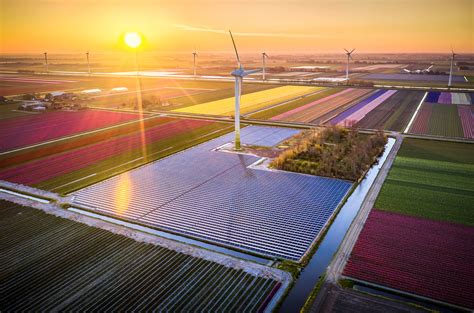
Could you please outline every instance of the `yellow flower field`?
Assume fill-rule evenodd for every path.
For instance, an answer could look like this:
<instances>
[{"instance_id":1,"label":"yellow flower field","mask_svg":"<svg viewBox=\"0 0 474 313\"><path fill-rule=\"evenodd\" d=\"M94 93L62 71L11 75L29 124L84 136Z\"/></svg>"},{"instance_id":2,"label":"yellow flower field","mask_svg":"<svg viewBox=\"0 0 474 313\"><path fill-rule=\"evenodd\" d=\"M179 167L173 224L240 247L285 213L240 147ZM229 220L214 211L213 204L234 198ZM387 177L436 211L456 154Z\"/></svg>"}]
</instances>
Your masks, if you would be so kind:
<instances>
[{"instance_id":1,"label":"yellow flower field","mask_svg":"<svg viewBox=\"0 0 474 313\"><path fill-rule=\"evenodd\" d=\"M248 94L241 96L241 114L243 114L294 98L309 93L323 89L320 87L294 86L282 86ZM200 104L174 110L176 112L181 112L201 114L222 115L233 115L235 102L234 97L223 99Z\"/></svg>"}]
</instances>

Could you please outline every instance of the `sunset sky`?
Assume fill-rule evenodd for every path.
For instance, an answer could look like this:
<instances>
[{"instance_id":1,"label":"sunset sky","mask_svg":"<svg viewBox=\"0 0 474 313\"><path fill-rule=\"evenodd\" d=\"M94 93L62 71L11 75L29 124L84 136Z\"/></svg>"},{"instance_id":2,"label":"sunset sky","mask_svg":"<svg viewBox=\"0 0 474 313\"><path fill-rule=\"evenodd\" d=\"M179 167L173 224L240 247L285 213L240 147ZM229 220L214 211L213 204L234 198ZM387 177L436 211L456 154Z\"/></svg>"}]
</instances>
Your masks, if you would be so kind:
<instances>
[{"instance_id":1,"label":"sunset sky","mask_svg":"<svg viewBox=\"0 0 474 313\"><path fill-rule=\"evenodd\" d=\"M329 52L338 51L343 47L357 47L359 52L448 52L451 46L458 52L474 52L474 0L396 0L392 1L374 0L345 1L341 0L245 0L241 1L215 0L194 1L184 0L163 1L149 0L123 1L101 0L0 0L1 48L3 53L23 53L47 51L60 53L65 52L93 51L112 52L124 49L119 43L121 34L127 31L139 31L146 39L146 44L141 48L146 51L187 51L195 48L201 51L229 51L229 40L226 30L231 29L235 32L240 49L244 51L294 51Z\"/></svg>"}]
</instances>

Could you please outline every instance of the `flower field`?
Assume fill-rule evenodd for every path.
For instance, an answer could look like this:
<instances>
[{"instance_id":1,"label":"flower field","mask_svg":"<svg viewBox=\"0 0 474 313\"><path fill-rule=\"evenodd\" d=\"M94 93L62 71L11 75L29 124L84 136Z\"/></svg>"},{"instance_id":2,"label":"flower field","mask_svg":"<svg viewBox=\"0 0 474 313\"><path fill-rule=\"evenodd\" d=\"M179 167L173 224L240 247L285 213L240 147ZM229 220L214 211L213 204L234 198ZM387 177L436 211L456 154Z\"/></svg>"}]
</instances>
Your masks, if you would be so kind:
<instances>
[{"instance_id":1,"label":"flower field","mask_svg":"<svg viewBox=\"0 0 474 313\"><path fill-rule=\"evenodd\" d=\"M321 90L317 87L289 86L284 86L282 87L273 88L248 94L243 94L241 98L241 114L243 114L259 109L263 108L307 94ZM186 107L174 110L173 111L199 114L222 115L233 115L235 103L234 97L233 97L223 99Z\"/></svg>"},{"instance_id":2,"label":"flower field","mask_svg":"<svg viewBox=\"0 0 474 313\"><path fill-rule=\"evenodd\" d=\"M374 206L353 250L343 274L347 277L444 302L455 305L473 309L474 277L472 266L474 259L474 211L472 205L474 201L474 157L472 144L406 138L404 141Z\"/></svg>"},{"instance_id":3,"label":"flower field","mask_svg":"<svg viewBox=\"0 0 474 313\"><path fill-rule=\"evenodd\" d=\"M193 132L199 132L199 129L215 123L199 120L167 120L168 122L146 129L144 133L136 132L128 135L116 137L93 144L40 158L23 164L4 169L0 171L0 179L28 185L35 185L69 173L74 172L113 157L124 155L118 164L131 160L133 155L143 157L142 146L142 140L147 153L154 151L153 146L161 141L168 140L175 140L174 144L177 145L179 136L188 136L188 139L193 137Z\"/></svg>"},{"instance_id":4,"label":"flower field","mask_svg":"<svg viewBox=\"0 0 474 313\"><path fill-rule=\"evenodd\" d=\"M473 94L465 93L443 92L436 92L432 91L430 92L429 92L425 101L430 103L451 104L461 104L465 105L474 104L474 101Z\"/></svg>"},{"instance_id":5,"label":"flower field","mask_svg":"<svg viewBox=\"0 0 474 313\"><path fill-rule=\"evenodd\" d=\"M396 90L377 90L377 91L348 109L329 121L329 124L334 125L348 126L356 124L362 119L371 111L380 105L386 100L396 93Z\"/></svg>"},{"instance_id":6,"label":"flower field","mask_svg":"<svg viewBox=\"0 0 474 313\"><path fill-rule=\"evenodd\" d=\"M422 100L423 92L415 91L409 91L401 90L386 100L380 105L365 115L356 125L356 127L371 129L380 129L396 131L400 131L404 130L420 101Z\"/></svg>"},{"instance_id":7,"label":"flower field","mask_svg":"<svg viewBox=\"0 0 474 313\"><path fill-rule=\"evenodd\" d=\"M1 264L2 268L1 277L2 296L0 300L2 311L14 312L49 311L124 311L205 312L254 312L263 311L283 285L281 279L275 271L262 266L247 269L248 264L220 255L221 260L214 260L205 252L199 251L193 254L191 248L178 252L167 247L137 241L121 235L42 212L37 209L22 207L0 201L0 226L2 230L0 241L2 252Z\"/></svg>"},{"instance_id":8,"label":"flower field","mask_svg":"<svg viewBox=\"0 0 474 313\"><path fill-rule=\"evenodd\" d=\"M87 131L138 119L140 115L136 114L89 110L81 110L72 112L62 111L50 112L38 115L22 117L0 120L0 152L8 151L13 149L67 136Z\"/></svg>"},{"instance_id":9,"label":"flower field","mask_svg":"<svg viewBox=\"0 0 474 313\"><path fill-rule=\"evenodd\" d=\"M350 106L352 102L359 98L364 96L372 91L371 89L359 89L349 88L313 101L273 117L272 120L280 120L313 123L317 123L337 114L341 110Z\"/></svg>"},{"instance_id":10,"label":"flower field","mask_svg":"<svg viewBox=\"0 0 474 313\"><path fill-rule=\"evenodd\" d=\"M474 308L474 272L471 267L474 260L474 251L472 247L474 240L474 227L429 220L376 210L372 210L365 224L344 271L343 275L352 278L429 298L472 309Z\"/></svg>"},{"instance_id":11,"label":"flower field","mask_svg":"<svg viewBox=\"0 0 474 313\"><path fill-rule=\"evenodd\" d=\"M382 210L437 220L459 223L474 226L474 210L471 209L474 201L474 157L472 144L465 143L437 142L427 140L405 139L403 144L378 197L376 207Z\"/></svg>"},{"instance_id":12,"label":"flower field","mask_svg":"<svg viewBox=\"0 0 474 313\"><path fill-rule=\"evenodd\" d=\"M454 102L462 103L466 103L465 99L467 94L441 93L429 92L409 131L410 133L449 137L462 137L472 139L474 130L474 106L469 104L457 104ZM463 94L464 97L458 96Z\"/></svg>"}]
</instances>

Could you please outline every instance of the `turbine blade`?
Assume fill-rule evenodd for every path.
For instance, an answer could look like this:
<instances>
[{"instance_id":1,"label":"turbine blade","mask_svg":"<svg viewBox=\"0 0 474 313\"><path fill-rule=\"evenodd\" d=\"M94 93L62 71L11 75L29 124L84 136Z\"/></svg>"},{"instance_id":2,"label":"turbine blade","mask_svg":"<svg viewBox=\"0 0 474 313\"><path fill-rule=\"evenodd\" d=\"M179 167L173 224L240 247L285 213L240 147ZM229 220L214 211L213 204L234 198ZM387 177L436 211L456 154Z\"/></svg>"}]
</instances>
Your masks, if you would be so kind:
<instances>
[{"instance_id":1,"label":"turbine blade","mask_svg":"<svg viewBox=\"0 0 474 313\"><path fill-rule=\"evenodd\" d=\"M238 53L234 39L232 34L230 30L229 31L232 41L236 55L237 60L239 68L243 68L242 67Z\"/></svg>"},{"instance_id":2,"label":"turbine blade","mask_svg":"<svg viewBox=\"0 0 474 313\"><path fill-rule=\"evenodd\" d=\"M355 48L351 50L350 53L351 55L356 49Z\"/></svg>"},{"instance_id":3,"label":"turbine blade","mask_svg":"<svg viewBox=\"0 0 474 313\"><path fill-rule=\"evenodd\" d=\"M256 69L254 70L248 70L243 72L243 76L246 76L250 74L257 73L262 71L262 69Z\"/></svg>"},{"instance_id":4,"label":"turbine blade","mask_svg":"<svg viewBox=\"0 0 474 313\"><path fill-rule=\"evenodd\" d=\"M344 49L348 54L349 52L345 47Z\"/></svg>"}]
</instances>

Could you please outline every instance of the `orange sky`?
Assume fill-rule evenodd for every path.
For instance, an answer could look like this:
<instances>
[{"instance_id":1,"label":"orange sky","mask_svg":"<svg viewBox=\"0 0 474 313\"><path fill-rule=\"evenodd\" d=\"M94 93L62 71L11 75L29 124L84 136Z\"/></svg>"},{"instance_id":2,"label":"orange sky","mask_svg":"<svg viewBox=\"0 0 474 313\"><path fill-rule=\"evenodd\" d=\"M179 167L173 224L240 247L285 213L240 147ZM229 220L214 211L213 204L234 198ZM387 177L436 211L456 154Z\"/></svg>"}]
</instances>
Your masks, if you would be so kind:
<instances>
[{"instance_id":1,"label":"orange sky","mask_svg":"<svg viewBox=\"0 0 474 313\"><path fill-rule=\"evenodd\" d=\"M226 51L231 49L229 39L224 30L231 29L235 32L241 51L289 51L328 52L339 51L343 47L357 47L359 52L449 52L451 44L458 53L474 52L474 0L285 0L244 0L238 1L190 0L138 0L134 1L114 0L0 0L1 48L3 53L21 53L49 51L53 53L90 51L113 52L123 49L118 43L120 35L127 31L133 30L141 32L148 40L142 50L153 51L188 51L195 48L201 51Z\"/></svg>"}]
</instances>

